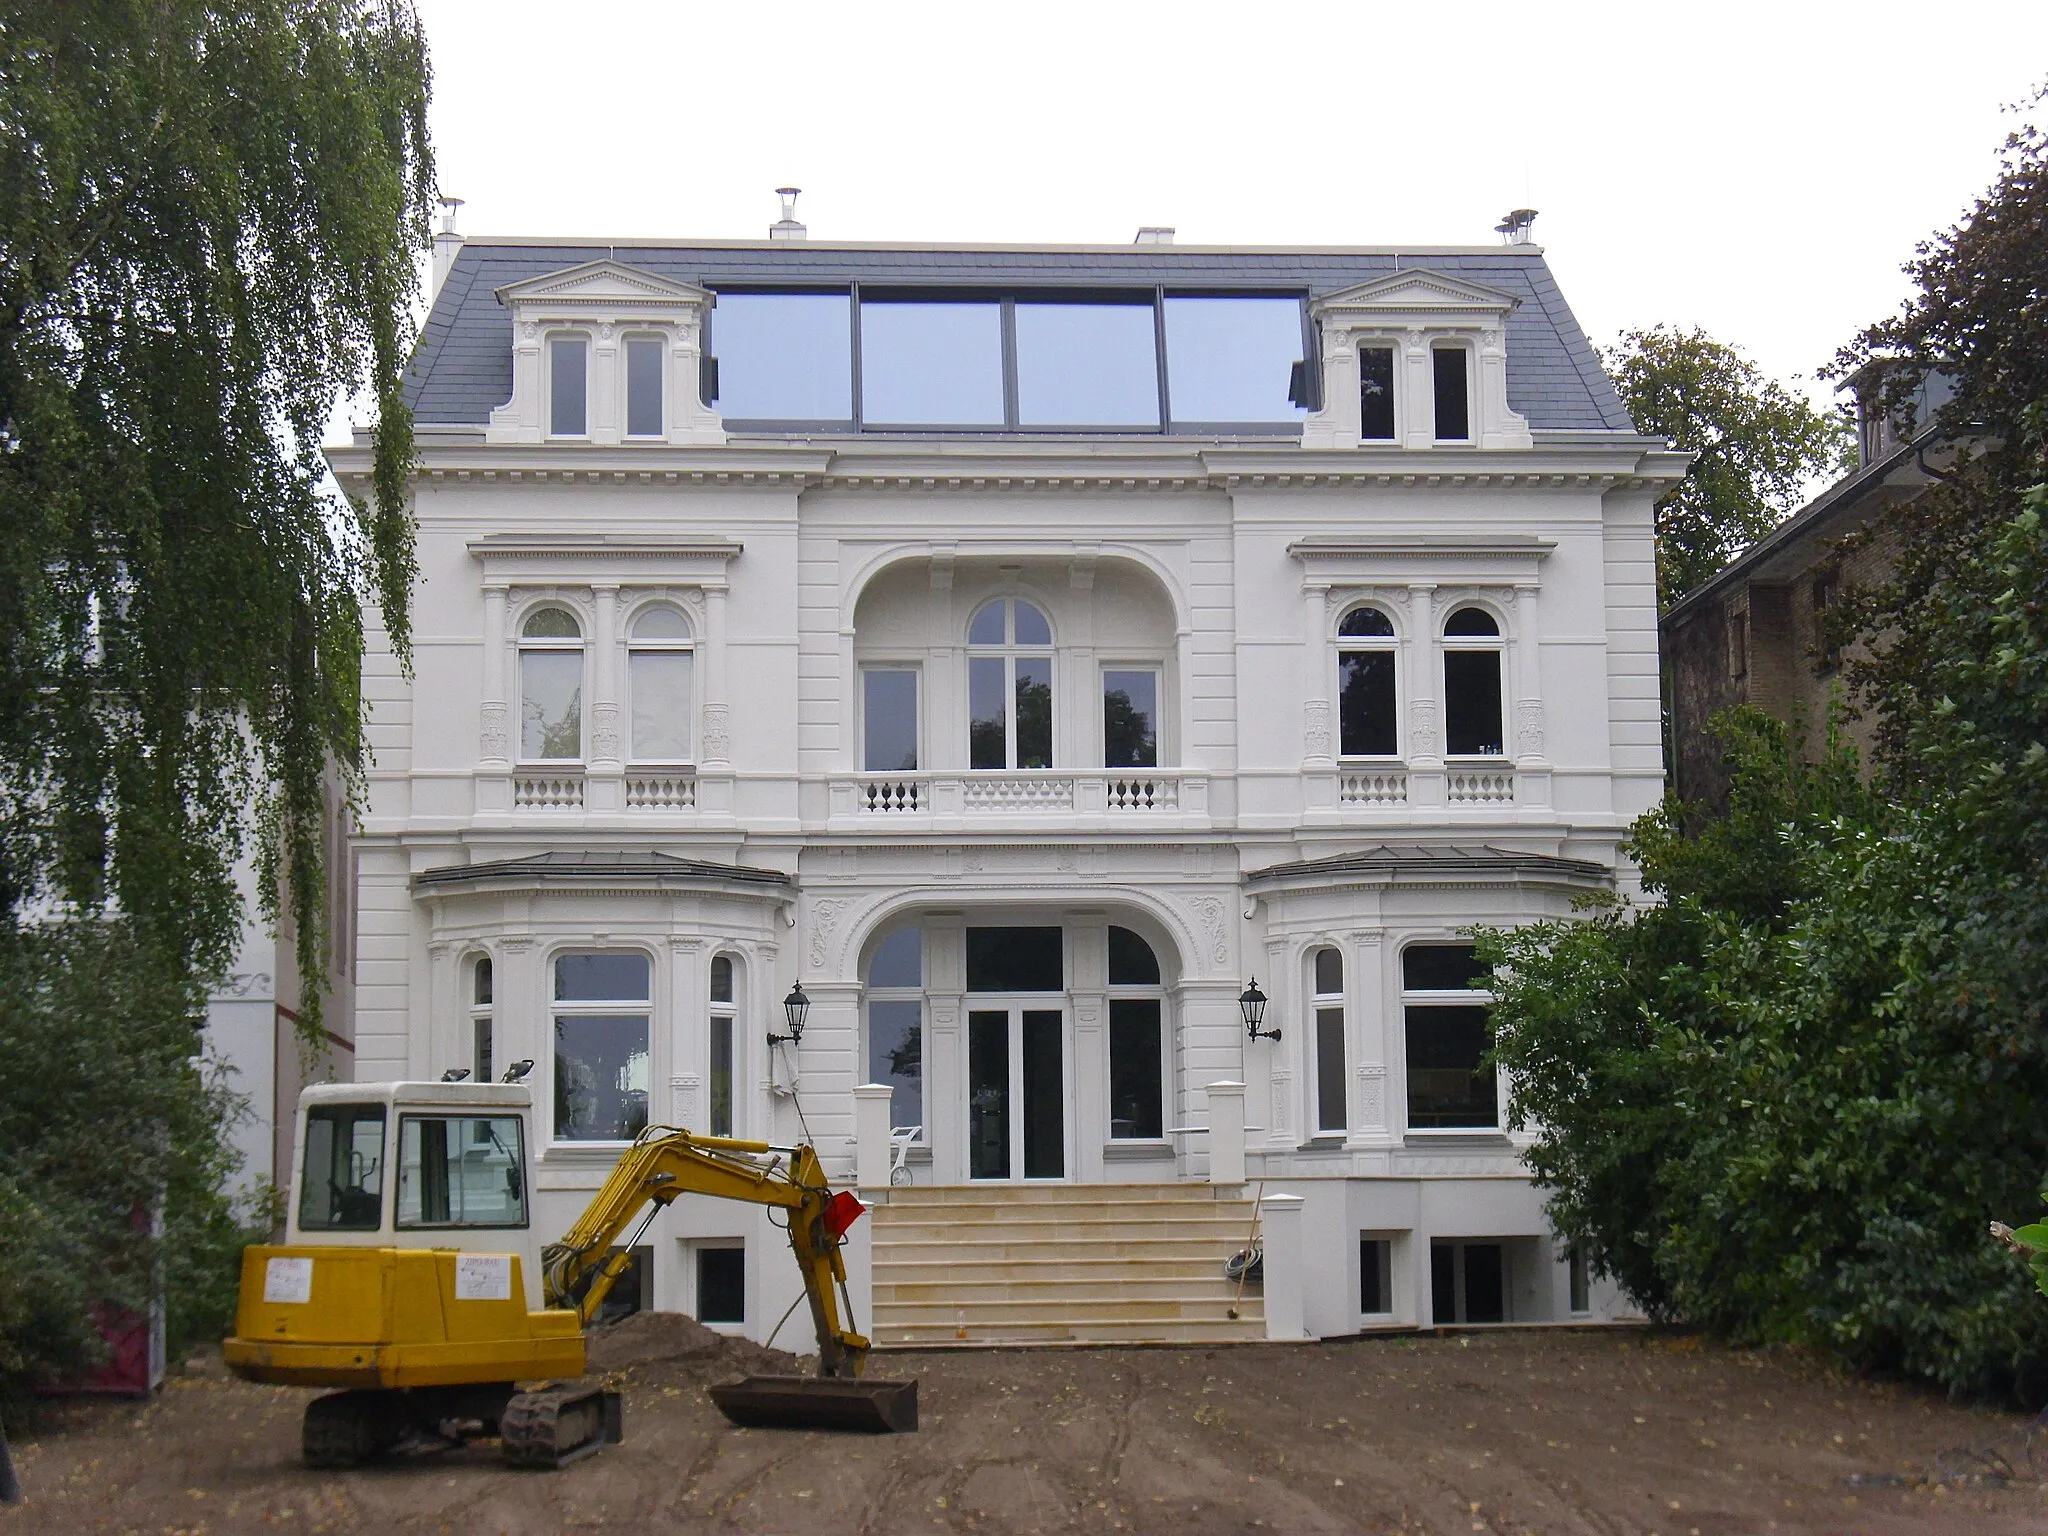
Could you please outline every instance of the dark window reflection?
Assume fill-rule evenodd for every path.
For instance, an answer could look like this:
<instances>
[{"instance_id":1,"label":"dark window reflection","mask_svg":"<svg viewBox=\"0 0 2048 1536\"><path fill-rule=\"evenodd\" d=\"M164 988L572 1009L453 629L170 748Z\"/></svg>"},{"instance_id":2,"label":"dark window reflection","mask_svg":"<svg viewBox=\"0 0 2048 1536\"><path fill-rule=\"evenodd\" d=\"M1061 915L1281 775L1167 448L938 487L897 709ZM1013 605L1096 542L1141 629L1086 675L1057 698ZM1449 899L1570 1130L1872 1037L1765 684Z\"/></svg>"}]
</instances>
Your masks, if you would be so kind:
<instances>
[{"instance_id":1,"label":"dark window reflection","mask_svg":"<svg viewBox=\"0 0 2048 1536\"><path fill-rule=\"evenodd\" d=\"M1359 348L1361 383L1361 438L1368 441L1390 441L1395 439L1394 380L1394 350L1390 347L1368 347Z\"/></svg>"},{"instance_id":2,"label":"dark window reflection","mask_svg":"<svg viewBox=\"0 0 2048 1536\"><path fill-rule=\"evenodd\" d=\"M969 993L1052 992L1064 990L1062 930L1056 926L1031 927L973 927L966 929L966 986Z\"/></svg>"},{"instance_id":3,"label":"dark window reflection","mask_svg":"<svg viewBox=\"0 0 2048 1536\"><path fill-rule=\"evenodd\" d=\"M1114 1139L1159 1138L1163 1133L1161 1006L1159 999L1115 998L1109 1002L1110 1038L1110 1136Z\"/></svg>"},{"instance_id":4,"label":"dark window reflection","mask_svg":"<svg viewBox=\"0 0 2048 1536\"><path fill-rule=\"evenodd\" d=\"M1158 766L1157 717L1158 672L1150 670L1109 670L1104 672L1104 717L1105 767L1151 768Z\"/></svg>"}]
</instances>

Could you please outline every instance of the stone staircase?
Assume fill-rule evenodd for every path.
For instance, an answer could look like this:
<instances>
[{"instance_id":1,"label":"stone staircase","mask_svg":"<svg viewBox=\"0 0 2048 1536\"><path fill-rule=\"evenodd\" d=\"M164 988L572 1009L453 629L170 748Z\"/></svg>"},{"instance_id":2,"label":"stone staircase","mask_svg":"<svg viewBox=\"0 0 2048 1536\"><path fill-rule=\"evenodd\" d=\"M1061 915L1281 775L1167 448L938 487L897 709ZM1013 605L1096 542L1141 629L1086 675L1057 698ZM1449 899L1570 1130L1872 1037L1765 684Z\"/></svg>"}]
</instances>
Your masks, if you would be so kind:
<instances>
[{"instance_id":1,"label":"stone staircase","mask_svg":"<svg viewBox=\"0 0 2048 1536\"><path fill-rule=\"evenodd\" d=\"M1252 1220L1252 1201L1218 1198L1203 1183L1128 1185L1003 1185L891 1189L887 1203L873 1208L873 1339L878 1346L1173 1343L1196 1344L1264 1339L1262 1293L1247 1285L1235 1321L1228 1317L1237 1288L1222 1275L1225 1259L1244 1246Z\"/></svg>"}]
</instances>

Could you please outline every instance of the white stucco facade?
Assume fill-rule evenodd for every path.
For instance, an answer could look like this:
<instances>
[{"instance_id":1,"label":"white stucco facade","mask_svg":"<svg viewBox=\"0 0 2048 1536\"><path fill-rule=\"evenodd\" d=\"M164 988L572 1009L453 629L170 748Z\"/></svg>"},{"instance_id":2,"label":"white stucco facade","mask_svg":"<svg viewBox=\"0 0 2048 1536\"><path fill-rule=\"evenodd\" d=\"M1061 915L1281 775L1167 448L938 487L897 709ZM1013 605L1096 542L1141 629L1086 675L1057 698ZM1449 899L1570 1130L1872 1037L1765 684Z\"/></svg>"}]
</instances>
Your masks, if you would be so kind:
<instances>
[{"instance_id":1,"label":"white stucco facade","mask_svg":"<svg viewBox=\"0 0 2048 1536\"><path fill-rule=\"evenodd\" d=\"M1120 1183L1207 1179L1211 1083L1244 1083L1246 1181L1302 1198L1303 1326L1315 1336L1439 1320L1456 1243L1496 1248L1508 1321L1613 1315L1601 1285L1575 1298L1510 1134L1495 1125L1418 1125L1410 1100L1428 1085L1407 1051L1435 999L1403 992L1410 949L1456 945L1464 928L1566 914L1580 892L1631 883L1617 844L1661 790L1651 505L1683 460L1630 430L1546 429L1510 408L1514 297L1462 276L1402 271L1306 297L1322 394L1297 427L1267 435L731 430L695 387L717 287L645 271L625 248L500 288L513 388L486 420L419 425L413 676L375 646L365 669L375 761L355 847L354 1075L419 1078L489 1064L533 1059L541 1112L537 1215L545 1232L565 1228L618 1152L588 1117L616 1112L784 1143L808 1134L833 1170L853 1175L856 1087L876 1077L879 994L917 1028L907 1177L936 1185L1026 1177ZM764 1335L793 1293L764 1219L684 1199L652 1227L654 1305L696 1309L693 1245L747 1245L745 1329ZM1050 693L1050 767L978 767L976 658L1035 669ZM1494 657L1502 739L1483 754L1451 755L1447 652ZM1394 750L1353 753L1356 702L1340 689L1349 617L1370 608ZM911 674L915 768L873 768L862 709L874 670ZM1106 767L1105 678L1156 677L1149 765ZM1418 428L1435 345L1469 347L1471 424L1456 444ZM992 990L987 928L1057 930L1057 984ZM585 430L552 434L548 340L568 328L588 340ZM1402 435L1360 440L1360 347L1392 351ZM627 433L625 337L660 341L661 430ZM1123 1102L1153 1092L1144 1071L1110 1080L1157 1007L1158 1113ZM528 720L574 669L573 724L536 755ZM1157 960L1156 982L1111 975L1112 930L1137 935ZM563 1041L616 1035L630 1043L571 1084ZM969 639L989 603L1028 603L1050 637L1018 618L998 642ZM914 975L870 976L880 942L915 930ZM1281 1038L1248 1040L1238 997L1255 976ZM800 1045L769 1045L796 982L812 1001ZM562 958L633 956L589 997ZM360 488L367 447L331 451L344 486ZM646 720L656 675L666 700L686 721ZM1378 1307L1360 1267L1385 1253Z\"/></svg>"}]
</instances>

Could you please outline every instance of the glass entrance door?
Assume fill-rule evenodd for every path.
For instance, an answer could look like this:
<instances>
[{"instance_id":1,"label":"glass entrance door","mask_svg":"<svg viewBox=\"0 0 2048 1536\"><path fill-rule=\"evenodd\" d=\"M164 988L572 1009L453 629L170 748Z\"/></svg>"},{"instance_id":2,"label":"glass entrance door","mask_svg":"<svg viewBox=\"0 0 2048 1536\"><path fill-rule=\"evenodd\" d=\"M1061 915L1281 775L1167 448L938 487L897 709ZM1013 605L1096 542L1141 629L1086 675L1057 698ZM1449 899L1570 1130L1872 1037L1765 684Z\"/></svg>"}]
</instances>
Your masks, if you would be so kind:
<instances>
[{"instance_id":1,"label":"glass entrance door","mask_svg":"<svg viewBox=\"0 0 2048 1536\"><path fill-rule=\"evenodd\" d=\"M1058 1179L1065 1178L1065 1081L1064 1010L1013 1006L974 1008L968 1014L968 1163L971 1180Z\"/></svg>"}]
</instances>

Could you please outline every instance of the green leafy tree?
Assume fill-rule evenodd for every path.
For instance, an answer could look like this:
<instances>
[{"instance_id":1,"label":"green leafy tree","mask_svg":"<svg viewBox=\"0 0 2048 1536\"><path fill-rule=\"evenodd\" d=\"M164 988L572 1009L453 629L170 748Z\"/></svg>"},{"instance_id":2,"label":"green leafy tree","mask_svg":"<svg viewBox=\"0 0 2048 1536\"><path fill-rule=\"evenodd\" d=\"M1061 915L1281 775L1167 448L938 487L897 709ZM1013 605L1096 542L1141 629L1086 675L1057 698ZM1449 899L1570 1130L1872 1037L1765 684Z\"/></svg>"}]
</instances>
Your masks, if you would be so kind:
<instances>
[{"instance_id":1,"label":"green leafy tree","mask_svg":"<svg viewBox=\"0 0 2048 1536\"><path fill-rule=\"evenodd\" d=\"M232 865L250 837L289 890L309 1004L323 975L322 770L361 764L361 601L373 597L402 656L413 562L406 490L413 445L401 384L432 191L424 36L405 0L123 0L98 5L0 2L0 927L36 921L52 901L89 913L116 902L162 965L194 975L224 963L238 927ZM319 439L339 399L365 387L376 403L374 500L360 507L324 491Z\"/></svg>"},{"instance_id":2,"label":"green leafy tree","mask_svg":"<svg viewBox=\"0 0 2048 1536\"><path fill-rule=\"evenodd\" d=\"M1944 588L1982 607L1998 595L1997 554L2015 497L2048 477L2048 131L2037 118L2048 98L2047 86L2028 104L2028 119L2006 139L1992 184L1955 226L1928 239L1905 269L1915 289L1900 313L1868 328L1837 355L1837 372L1879 371L1888 407L1903 420L1929 373L1946 374L1955 392L1936 417L1947 438L1962 447L1938 484L1913 503L1911 519L1886 520L1890 576L1875 588L1846 591L1834 615L1835 639L1865 636L1865 654L1849 661L1850 683L1878 715L1880 753L1910 782L1922 768L1907 749L1907 730L1950 636L1930 614L1929 597Z\"/></svg>"},{"instance_id":3,"label":"green leafy tree","mask_svg":"<svg viewBox=\"0 0 2048 1536\"><path fill-rule=\"evenodd\" d=\"M1807 1342L1854 1366L1912 1371L1957 1389L2048 1396L2048 1312L2027 1302L2027 1276L1983 1238L1989 1218L2031 1204L2048 1170L2048 694L2048 491L2036 487L2000 528L1982 570L1928 594L1926 622L1943 636L1904 746L1925 771L1909 790L1872 788L1837 740L1809 764L1783 727L1749 710L1721 719L1735 782L1727 815L1707 818L1672 802L1637 823L1630 850L1659 904L1481 935L1481 956L1496 966L1497 1060L1511 1072L1513 1118L1538 1133L1528 1161L1550 1194L1553 1222L1656 1314L1695 1322L1735 1338Z\"/></svg>"},{"instance_id":4,"label":"green leafy tree","mask_svg":"<svg viewBox=\"0 0 2048 1536\"><path fill-rule=\"evenodd\" d=\"M426 45L406 0L0 0L0 1387L74 1367L92 1351L91 1307L136 1304L161 1274L175 1335L217 1327L233 1288L237 1227L222 1192L229 1097L197 1067L206 979L226 965L242 919L233 866L254 839L266 898L285 888L313 1032L324 971L323 773L336 766L350 784L364 759L359 676L366 599L404 657L413 556L406 496L413 440L401 386L432 193ZM339 401L362 391L376 406L374 496L361 506L324 491L320 438ZM131 1230L131 1216L161 1203L165 1241Z\"/></svg>"},{"instance_id":5,"label":"green leafy tree","mask_svg":"<svg viewBox=\"0 0 2048 1536\"><path fill-rule=\"evenodd\" d=\"M1655 508L1660 602L1665 606L1704 581L1742 549L1798 508L1815 478L1843 473L1852 462L1853 435L1845 422L1763 375L1749 358L1703 331L1661 326L1627 332L1602 356L1638 429L1661 436L1697 457L1688 475Z\"/></svg>"}]
</instances>

